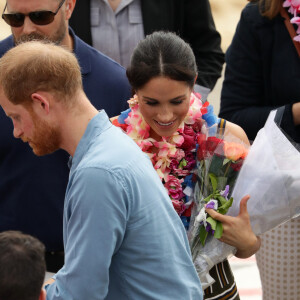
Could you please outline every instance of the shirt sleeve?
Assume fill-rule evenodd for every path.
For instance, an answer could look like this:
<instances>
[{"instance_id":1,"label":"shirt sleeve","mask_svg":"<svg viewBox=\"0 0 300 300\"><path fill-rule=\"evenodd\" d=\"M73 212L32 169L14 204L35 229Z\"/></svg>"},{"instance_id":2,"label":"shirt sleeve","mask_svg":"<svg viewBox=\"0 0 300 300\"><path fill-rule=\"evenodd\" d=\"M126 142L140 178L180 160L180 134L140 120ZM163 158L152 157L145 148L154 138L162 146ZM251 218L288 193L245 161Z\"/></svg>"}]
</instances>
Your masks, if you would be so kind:
<instances>
[{"instance_id":1,"label":"shirt sleeve","mask_svg":"<svg viewBox=\"0 0 300 300\"><path fill-rule=\"evenodd\" d=\"M65 201L64 222L65 264L63 268L56 274L56 281L47 288L47 299L50 300L66 299L70 300L87 299L91 300L96 299L105 299L108 292L109 278L109 269L112 257L120 246L123 239L126 226L127 214L127 196L122 179L118 178L109 171L95 168L86 168L75 172L70 179L70 187L67 192Z\"/></svg>"}]
</instances>

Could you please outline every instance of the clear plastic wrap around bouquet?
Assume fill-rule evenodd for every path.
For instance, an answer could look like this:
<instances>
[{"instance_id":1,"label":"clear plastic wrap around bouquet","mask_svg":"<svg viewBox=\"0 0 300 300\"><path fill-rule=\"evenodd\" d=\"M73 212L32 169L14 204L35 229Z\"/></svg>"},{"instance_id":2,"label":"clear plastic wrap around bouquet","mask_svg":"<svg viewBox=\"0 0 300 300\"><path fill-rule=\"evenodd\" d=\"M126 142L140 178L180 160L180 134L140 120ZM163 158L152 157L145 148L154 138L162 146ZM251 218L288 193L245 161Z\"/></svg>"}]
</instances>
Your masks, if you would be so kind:
<instances>
[{"instance_id":1,"label":"clear plastic wrap around bouquet","mask_svg":"<svg viewBox=\"0 0 300 300\"><path fill-rule=\"evenodd\" d=\"M280 128L280 114L282 114L282 110L272 111L264 127L259 132L249 151L240 171L232 192L233 200L225 213L232 216L237 216L240 208L240 200L248 193L251 197L247 204L252 229L255 234L259 235L266 232L287 221L300 215L300 153L298 145L292 142ZM203 197L211 193L212 184L202 184L199 179L195 189L195 206L193 215L194 223L191 223L189 237L194 263L202 283L202 287L205 288L212 284L213 280L209 275L209 270L216 264L222 261L235 253L236 249L231 246L221 242L217 239L218 235L208 234L203 244L203 226L200 212L207 200ZM206 181L211 179L203 177L205 170L211 165L209 160L203 170L200 170L201 164L199 164L198 171ZM202 237L200 230L202 227Z\"/></svg>"},{"instance_id":2,"label":"clear plastic wrap around bouquet","mask_svg":"<svg viewBox=\"0 0 300 300\"><path fill-rule=\"evenodd\" d=\"M194 193L194 204L192 212L190 227L188 233L193 260L195 266L204 289L214 282L212 278L207 273L216 263L221 261L229 255L233 253L234 248L217 240L222 236L223 229L222 223L207 215L205 211L205 206L213 209L222 214L226 214L233 202L233 198L230 197L241 167L248 152L248 147L240 140L233 136L227 136L221 139L214 136L208 136L203 133L198 136L197 163L197 169L196 174L197 180ZM220 261L220 253L223 255Z\"/></svg>"}]
</instances>

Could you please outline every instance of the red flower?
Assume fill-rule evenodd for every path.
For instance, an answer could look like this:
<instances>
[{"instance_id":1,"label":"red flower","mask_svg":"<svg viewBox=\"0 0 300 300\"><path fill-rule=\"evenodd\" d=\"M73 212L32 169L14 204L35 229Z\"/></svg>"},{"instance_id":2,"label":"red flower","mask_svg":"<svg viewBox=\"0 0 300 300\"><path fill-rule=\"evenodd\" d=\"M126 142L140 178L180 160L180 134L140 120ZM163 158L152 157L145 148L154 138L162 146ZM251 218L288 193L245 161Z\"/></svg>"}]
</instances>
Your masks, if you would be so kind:
<instances>
[{"instance_id":1,"label":"red flower","mask_svg":"<svg viewBox=\"0 0 300 300\"><path fill-rule=\"evenodd\" d=\"M128 126L127 124L121 124L119 123L117 118L116 118L114 119L113 119L112 123L114 126L122 128L125 132Z\"/></svg>"},{"instance_id":2,"label":"red flower","mask_svg":"<svg viewBox=\"0 0 300 300\"><path fill-rule=\"evenodd\" d=\"M215 137L208 137L206 142L206 146L207 150L210 154L214 154L214 153L216 150L216 148L221 149L221 152L217 153L221 155L223 154L223 148L217 146L223 146L223 140L219 139Z\"/></svg>"},{"instance_id":3,"label":"red flower","mask_svg":"<svg viewBox=\"0 0 300 300\"><path fill-rule=\"evenodd\" d=\"M241 159L235 162L236 163L231 163L230 167L235 171L237 172L240 171L241 168L243 164L243 159Z\"/></svg>"},{"instance_id":4,"label":"red flower","mask_svg":"<svg viewBox=\"0 0 300 300\"><path fill-rule=\"evenodd\" d=\"M192 202L190 206L186 209L182 215L183 216L190 217L191 216L191 212L194 202Z\"/></svg>"},{"instance_id":5,"label":"red flower","mask_svg":"<svg viewBox=\"0 0 300 300\"><path fill-rule=\"evenodd\" d=\"M206 156L206 135L201 133L198 133L197 136L197 142L199 146L197 150L197 158L199 161L204 159Z\"/></svg>"},{"instance_id":6,"label":"red flower","mask_svg":"<svg viewBox=\"0 0 300 300\"><path fill-rule=\"evenodd\" d=\"M184 138L184 141L182 145L181 146L182 149L187 150L191 150L195 148L196 144L195 137L196 139L196 134L193 129L189 126L185 125L184 130L182 134Z\"/></svg>"}]
</instances>

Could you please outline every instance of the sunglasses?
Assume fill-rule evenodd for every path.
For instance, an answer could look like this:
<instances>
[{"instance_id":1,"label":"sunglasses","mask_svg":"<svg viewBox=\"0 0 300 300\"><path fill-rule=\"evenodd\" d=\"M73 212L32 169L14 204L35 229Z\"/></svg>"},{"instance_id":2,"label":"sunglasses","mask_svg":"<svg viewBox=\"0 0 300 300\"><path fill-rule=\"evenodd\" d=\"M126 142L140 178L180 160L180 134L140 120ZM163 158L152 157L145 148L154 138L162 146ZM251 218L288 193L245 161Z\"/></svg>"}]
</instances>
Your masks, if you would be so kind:
<instances>
[{"instance_id":1,"label":"sunglasses","mask_svg":"<svg viewBox=\"0 0 300 300\"><path fill-rule=\"evenodd\" d=\"M31 22L37 25L47 25L53 22L55 16L64 3L65 1L66 0L62 0L58 8L55 12L49 11L39 11L31 12L27 14L19 13L4 14L4 12L7 6L7 2L6 4L3 11L2 16L3 20L9 25L12 27L19 27L23 26L26 15L30 18Z\"/></svg>"}]
</instances>

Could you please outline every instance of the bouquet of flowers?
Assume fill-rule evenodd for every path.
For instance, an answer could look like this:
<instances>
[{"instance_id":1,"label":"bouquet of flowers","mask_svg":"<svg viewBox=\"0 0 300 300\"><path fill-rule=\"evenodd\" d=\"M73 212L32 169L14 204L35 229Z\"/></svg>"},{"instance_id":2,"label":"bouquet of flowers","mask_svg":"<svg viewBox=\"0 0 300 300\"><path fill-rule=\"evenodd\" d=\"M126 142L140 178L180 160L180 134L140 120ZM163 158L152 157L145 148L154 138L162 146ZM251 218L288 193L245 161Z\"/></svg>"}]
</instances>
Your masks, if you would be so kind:
<instances>
[{"instance_id":1,"label":"bouquet of flowers","mask_svg":"<svg viewBox=\"0 0 300 300\"><path fill-rule=\"evenodd\" d=\"M280 127L280 117L283 113L282 109L272 111L264 127L260 130L245 159L241 157L240 164L235 170L240 173L229 184L229 192L235 201L229 200L227 207L220 212L232 216L237 216L240 208L240 201L244 195L250 194L251 198L248 203L247 207L253 232L258 235L262 234L291 219L300 216L300 146L292 141ZM214 283L208 272L215 265L235 253L235 248L219 241L216 237L220 236L221 230L217 229L217 225L211 229L212 225L208 225L207 218L203 215L205 202L211 205L208 196L213 195L217 198L221 196L225 198L228 190L222 191L225 184L221 176L217 176L217 181L211 176L205 176L207 169L209 174L211 167L214 163L212 158L223 153L223 162L227 163L225 151L220 153L218 146L223 143L218 141L218 145L211 148L197 151L198 182L195 188L195 203L193 216L194 222L190 228L189 235L193 258L203 289ZM208 228L209 233L203 237L203 227ZM209 138L203 139L209 146ZM222 202L217 199L222 208ZM199 235L201 229L202 236Z\"/></svg>"},{"instance_id":2,"label":"bouquet of flowers","mask_svg":"<svg viewBox=\"0 0 300 300\"><path fill-rule=\"evenodd\" d=\"M213 208L218 212L225 215L233 202L233 198L231 196L233 188L245 158L248 152L248 147L236 138L232 136L228 136L222 139L202 133L198 138L197 161L197 172L196 170L197 183L195 187L194 200L194 204L189 232L189 238L193 260L204 290L208 286L213 283L213 279L208 275L208 271L217 263L225 259L229 254L233 253L234 248L217 240L222 236L223 230L222 223L207 215L205 211L205 207Z\"/></svg>"}]
</instances>

